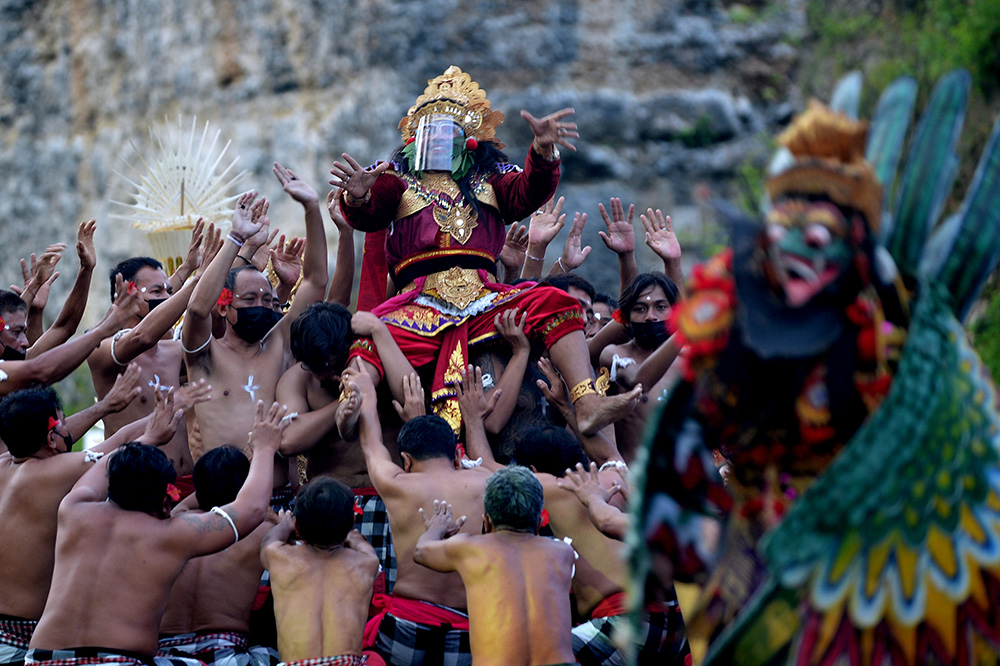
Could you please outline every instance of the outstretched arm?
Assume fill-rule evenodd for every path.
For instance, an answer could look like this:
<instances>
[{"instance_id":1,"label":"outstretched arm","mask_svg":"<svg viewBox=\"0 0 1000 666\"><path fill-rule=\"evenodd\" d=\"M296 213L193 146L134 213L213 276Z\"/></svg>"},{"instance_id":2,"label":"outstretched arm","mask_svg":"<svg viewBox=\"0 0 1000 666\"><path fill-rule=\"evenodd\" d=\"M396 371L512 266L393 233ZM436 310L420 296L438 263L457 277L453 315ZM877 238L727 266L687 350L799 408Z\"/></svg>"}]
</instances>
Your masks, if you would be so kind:
<instances>
[{"instance_id":1,"label":"outstretched arm","mask_svg":"<svg viewBox=\"0 0 1000 666\"><path fill-rule=\"evenodd\" d=\"M287 193L304 207L306 233L304 254L302 264L302 279L291 308L287 314L272 330L269 334L280 333L287 342L289 338L291 323L309 305L323 299L328 281L327 249L324 225L318 202L318 196L314 189L296 174L275 162L272 170Z\"/></svg>"},{"instance_id":2,"label":"outstretched arm","mask_svg":"<svg viewBox=\"0 0 1000 666\"><path fill-rule=\"evenodd\" d=\"M294 521L292 512L287 510L281 510L278 514L278 523L271 528L265 535L260 544L260 559L262 564L265 569L270 569L270 563L269 558L278 549L290 543L295 532Z\"/></svg>"},{"instance_id":3,"label":"outstretched arm","mask_svg":"<svg viewBox=\"0 0 1000 666\"><path fill-rule=\"evenodd\" d=\"M485 419L486 432L497 434L505 427L515 408L520 389L529 360L531 347L524 331L527 313L523 314L518 322L518 309L514 308L495 315L494 324L511 348L513 354L498 380L494 394L500 394L495 407Z\"/></svg>"},{"instance_id":4,"label":"outstretched arm","mask_svg":"<svg viewBox=\"0 0 1000 666\"><path fill-rule=\"evenodd\" d=\"M592 522L601 532L613 539L623 541L630 527L629 517L617 508L609 504L608 500L622 489L617 483L609 487L603 486L599 480L597 463L590 462L589 473L580 462L575 469L567 469L563 478L557 481L559 487L569 490L575 494L580 501L587 509Z\"/></svg>"},{"instance_id":5,"label":"outstretched arm","mask_svg":"<svg viewBox=\"0 0 1000 666\"><path fill-rule=\"evenodd\" d=\"M30 345L34 345L43 333L43 314L46 307L51 285L59 276L59 272L54 270L66 247L66 243L58 243L48 246L43 254L37 258L33 252L30 256L30 272L27 263L22 257L20 262L24 283L23 287L11 286L11 290L20 295L27 305L28 309L25 333Z\"/></svg>"},{"instance_id":6,"label":"outstretched arm","mask_svg":"<svg viewBox=\"0 0 1000 666\"><path fill-rule=\"evenodd\" d=\"M423 508L419 508L419 512L425 524L426 532L419 537L413 552L413 559L417 563L439 572L450 572L456 570L456 564L462 547L467 539L464 535L456 536L468 517L462 516L455 520L452 506L445 501L435 500L432 513L428 515Z\"/></svg>"},{"instance_id":7,"label":"outstretched arm","mask_svg":"<svg viewBox=\"0 0 1000 666\"><path fill-rule=\"evenodd\" d=\"M352 331L356 336L370 337L378 350L379 359L382 363L386 381L395 400L405 405L406 396L403 389L403 378L415 372L409 361L397 345L387 325L376 316L369 312L359 311L352 316ZM372 365L365 363L374 384L378 382L377 372Z\"/></svg>"},{"instance_id":8,"label":"outstretched arm","mask_svg":"<svg viewBox=\"0 0 1000 666\"><path fill-rule=\"evenodd\" d=\"M496 470L504 467L496 462L488 442L484 425L484 418L493 410L503 392L501 388L496 389L488 400L485 396L482 381L482 370L472 364L461 370L461 380L455 386L459 405L465 429L467 454L471 458L482 458L484 468Z\"/></svg>"},{"instance_id":9,"label":"outstretched arm","mask_svg":"<svg viewBox=\"0 0 1000 666\"><path fill-rule=\"evenodd\" d=\"M28 358L34 357L67 341L76 332L85 311L93 272L96 265L96 254L93 239L97 221L92 219L79 224L77 248L80 265L75 282L59 314L51 327L41 335L28 351Z\"/></svg>"},{"instance_id":10,"label":"outstretched arm","mask_svg":"<svg viewBox=\"0 0 1000 666\"><path fill-rule=\"evenodd\" d=\"M283 456L293 456L309 451L327 436L337 436L336 415L340 400L335 400L315 410L310 409L307 396L308 389L304 375L306 371L302 370L298 363L285 371L279 380L276 390L276 400L289 408L289 414L295 414L283 435L279 451Z\"/></svg>"},{"instance_id":11,"label":"outstretched arm","mask_svg":"<svg viewBox=\"0 0 1000 666\"><path fill-rule=\"evenodd\" d=\"M557 202L552 197L541 209L531 214L528 227L528 242L525 259L521 274L521 278L536 280L541 278L545 255L548 246L564 225L566 216L562 211L565 198L560 196Z\"/></svg>"},{"instance_id":12,"label":"outstretched arm","mask_svg":"<svg viewBox=\"0 0 1000 666\"><path fill-rule=\"evenodd\" d=\"M639 365L632 365L619 369L616 383L629 390L638 385L652 388L664 375L676 359L681 349L676 333L659 345L656 350Z\"/></svg>"},{"instance_id":13,"label":"outstretched arm","mask_svg":"<svg viewBox=\"0 0 1000 666\"><path fill-rule=\"evenodd\" d=\"M399 476L405 472L394 463L388 450L384 444L377 408L375 386L366 372L350 368L344 372L343 380L347 389L344 400L348 403L341 405L342 409L359 410L360 416L358 425L360 444L365 460L368 473L380 495L391 494Z\"/></svg>"},{"instance_id":14,"label":"outstretched arm","mask_svg":"<svg viewBox=\"0 0 1000 666\"><path fill-rule=\"evenodd\" d=\"M3 364L3 374L0 380L0 396L21 388L38 383L43 384L51 384L66 377L87 358L103 339L115 333L128 321L138 313L138 291L133 284L127 290L119 278L118 283L119 296L100 322L93 328L75 339L58 346L34 358L23 361L8 361Z\"/></svg>"},{"instance_id":15,"label":"outstretched arm","mask_svg":"<svg viewBox=\"0 0 1000 666\"><path fill-rule=\"evenodd\" d=\"M634 205L630 203L627 218L620 199L611 197L610 202L611 214L609 215L603 204L599 204L599 210L607 228L607 232L601 230L599 234L606 246L618 255L620 268L620 293L624 293L625 290L638 274L638 270L635 258L635 235L633 223Z\"/></svg>"},{"instance_id":16,"label":"outstretched arm","mask_svg":"<svg viewBox=\"0 0 1000 666\"><path fill-rule=\"evenodd\" d=\"M682 299L685 293L683 274L681 264L681 247L673 228L671 216L664 216L660 209L655 210L648 208L646 214L640 216L642 222L645 229L645 238L647 245L664 261L664 273L676 284Z\"/></svg>"},{"instance_id":17,"label":"outstretched arm","mask_svg":"<svg viewBox=\"0 0 1000 666\"><path fill-rule=\"evenodd\" d=\"M336 264L326 297L327 302L336 303L346 307L350 306L353 288L355 268L355 249L353 233L353 228L348 224L341 211L340 206L341 201L340 190L335 188L329 194L327 198L327 209L338 231L338 239Z\"/></svg>"},{"instance_id":18,"label":"outstretched arm","mask_svg":"<svg viewBox=\"0 0 1000 666\"><path fill-rule=\"evenodd\" d=\"M176 293L184 285L187 280L201 265L203 254L201 248L204 237L205 223L203 219L199 217L194 226L187 254L182 262L169 278L172 293Z\"/></svg>"},{"instance_id":19,"label":"outstretched arm","mask_svg":"<svg viewBox=\"0 0 1000 666\"><path fill-rule=\"evenodd\" d=\"M267 200L263 198L257 200L257 191L249 191L239 197L235 205L232 228L223 245L214 256L191 295L184 321L181 339L185 350L198 350L197 355L208 353L207 344L212 334L212 312L218 300L235 257L246 240L260 229L266 216Z\"/></svg>"},{"instance_id":20,"label":"outstretched arm","mask_svg":"<svg viewBox=\"0 0 1000 666\"><path fill-rule=\"evenodd\" d=\"M92 427L100 420L109 414L116 413L126 408L142 392L138 384L141 371L137 364L132 362L122 374L117 377L111 389L103 398L93 405L66 418L65 425L74 440L79 440Z\"/></svg>"},{"instance_id":21,"label":"outstretched arm","mask_svg":"<svg viewBox=\"0 0 1000 666\"><path fill-rule=\"evenodd\" d=\"M555 275L573 271L580 266L592 250L591 246L582 246L582 235L587 218L586 213L576 212L571 228L561 255L546 275Z\"/></svg>"}]
</instances>

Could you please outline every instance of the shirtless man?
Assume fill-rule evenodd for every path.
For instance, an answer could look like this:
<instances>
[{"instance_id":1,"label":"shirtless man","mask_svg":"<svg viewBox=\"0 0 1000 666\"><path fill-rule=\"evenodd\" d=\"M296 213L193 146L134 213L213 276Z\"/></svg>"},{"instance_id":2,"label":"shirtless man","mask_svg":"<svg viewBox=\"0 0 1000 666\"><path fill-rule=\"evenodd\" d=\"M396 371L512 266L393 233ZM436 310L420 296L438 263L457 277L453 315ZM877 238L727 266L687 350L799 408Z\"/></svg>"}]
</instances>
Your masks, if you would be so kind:
<instances>
[{"instance_id":1,"label":"shirtless man","mask_svg":"<svg viewBox=\"0 0 1000 666\"><path fill-rule=\"evenodd\" d=\"M454 520L452 505L435 500L433 513L428 515L421 509L427 531L418 540L414 555L415 561L435 571L459 573L468 592L471 652L476 666L539 666L575 663L571 642L570 590L574 564L574 549L564 542L538 536L543 500L542 486L528 469L515 466L496 471L487 481L484 499L483 535L458 534L467 516Z\"/></svg>"},{"instance_id":2,"label":"shirtless man","mask_svg":"<svg viewBox=\"0 0 1000 666\"><path fill-rule=\"evenodd\" d=\"M384 570L387 591L391 591L396 579L397 568L384 504L372 485L361 450L355 443L342 440L338 427L337 416L340 403L340 376L344 369L354 335L352 327L363 331L376 342L385 371L392 377L413 370L396 345L386 325L370 313L362 312L353 315L341 305L325 302L311 305L291 325L291 351L296 361L280 378L275 397L297 415L285 432L279 452L290 457L308 452L307 479L327 474L352 488L362 510L357 523L361 533L375 549ZM358 359L351 362L369 368L374 382L379 382L379 372L366 362ZM393 460L399 460L393 443L392 450Z\"/></svg>"},{"instance_id":3,"label":"shirtless man","mask_svg":"<svg viewBox=\"0 0 1000 666\"><path fill-rule=\"evenodd\" d=\"M127 283L135 284L140 294L138 311L122 330L103 342L87 358L95 390L99 396L104 396L129 363L135 361L141 371L139 399L127 409L105 420L105 431L109 436L125 425L148 415L154 407L154 392L180 386L183 367L182 351L179 342L171 339L170 332L187 307L188 301L198 281L198 275L193 276L175 293L171 294L172 287L160 261L149 257L134 257L118 263L110 273L112 292L118 275ZM173 440L161 449L173 463L180 481L179 486L185 496L191 493L190 479L193 463L188 445L186 428L179 428ZM200 226L193 233L200 244Z\"/></svg>"},{"instance_id":4,"label":"shirtless man","mask_svg":"<svg viewBox=\"0 0 1000 666\"><path fill-rule=\"evenodd\" d=\"M592 620L573 629L573 652L581 664L625 663L610 639L611 628L617 627L624 612L624 592L629 576L623 553L623 542L607 537L593 524L586 508L569 488L563 488L560 482L566 469L587 461L581 444L564 428L549 426L525 433L515 452L514 459L517 464L531 467L542 486L551 530L557 538L569 537L579 555L572 586L579 615ZM681 664L687 651L680 612L675 603L671 606L652 609L644 626L648 631L639 641L646 658L656 657L660 661L648 663ZM470 457L483 457L483 467L499 470L504 468L493 460L481 422L488 405L482 391L481 378L477 372L471 382L465 374L459 388L459 401L467 427L467 444ZM621 478L612 468L600 473L608 485Z\"/></svg>"},{"instance_id":5,"label":"shirtless man","mask_svg":"<svg viewBox=\"0 0 1000 666\"><path fill-rule=\"evenodd\" d=\"M424 531L417 509L443 497L461 513L475 519L462 530L470 534L478 532L479 517L483 511L482 498L489 472L479 467L468 470L461 469L453 432L445 420L436 416L422 416L409 421L400 431L398 441L402 467L395 463L383 443L377 408L375 389L368 373L348 371L344 375L350 395L346 400L347 409L360 410L360 440L370 478L386 504L398 565L397 581L391 598L374 602L385 607L366 632L366 649L373 643L388 663L398 666L445 663L471 665L468 643L465 588L458 573L438 573L416 564L413 553L417 540Z\"/></svg>"},{"instance_id":6,"label":"shirtless man","mask_svg":"<svg viewBox=\"0 0 1000 666\"><path fill-rule=\"evenodd\" d=\"M223 246L210 263L192 294L183 326L182 340L189 381L205 378L213 387L212 400L197 406L196 413L203 447L206 451L224 444L242 445L239 434L247 431L253 419L254 406L259 399L269 404L274 399L277 382L292 361L289 345L291 323L308 305L323 298L328 276L325 232L316 192L293 173L275 163L273 171L286 190L305 210L306 238L302 280L291 308L284 317L275 311L276 293L264 274L250 266L231 267L242 244L266 223L268 202L252 191L240 196L236 203L232 229ZM274 483L283 506L292 500L287 460L275 459ZM212 334L212 313L217 312L226 323L225 334L217 339Z\"/></svg>"},{"instance_id":7,"label":"shirtless man","mask_svg":"<svg viewBox=\"0 0 1000 666\"><path fill-rule=\"evenodd\" d=\"M250 619L263 569L259 555L260 543L274 522L264 521L248 535L223 551L188 561L173 585L160 626L159 656L181 656L197 659L211 666L270 666L278 661L277 651L269 647L251 644ZM172 517L185 511L210 512L212 507L226 505L234 500L249 474L250 462L242 451L231 446L222 446L212 450L202 456L194 466L193 479L196 504L190 507L191 499L174 508Z\"/></svg>"},{"instance_id":8,"label":"shirtless man","mask_svg":"<svg viewBox=\"0 0 1000 666\"><path fill-rule=\"evenodd\" d=\"M678 297L678 288L664 273L650 272L638 275L621 294L619 309L628 322L625 331L631 339L623 344L607 346L600 354L600 366L609 368L612 387L620 391L627 391L640 384L651 389L647 392L648 400L615 424L616 442L627 463L631 462L640 442L645 425L658 405L659 399L678 377L677 370L670 371L680 350L675 338L671 338L666 326L673 306Z\"/></svg>"},{"instance_id":9,"label":"shirtless man","mask_svg":"<svg viewBox=\"0 0 1000 666\"><path fill-rule=\"evenodd\" d=\"M170 518L171 499L167 490L177 474L164 454L152 447L130 442L97 463L82 477L60 506L53 581L42 617L32 638L25 663L57 662L61 666L86 663L112 655L118 662L134 666L150 662L157 651L158 629L171 586L188 559L224 550L258 527L266 513L272 484L273 460L284 426L285 411L276 402L265 412L264 402L259 402L249 444L254 453L248 478L233 502L207 513L187 512Z\"/></svg>"},{"instance_id":10,"label":"shirtless man","mask_svg":"<svg viewBox=\"0 0 1000 666\"><path fill-rule=\"evenodd\" d=\"M115 333L134 317L139 307L139 295L137 287L127 288L120 280L116 285L117 298L105 315L95 326L74 339L54 347L32 358L24 360L0 360L0 398L18 389L36 385L50 385L64 378L77 368L103 340ZM0 291L0 328L5 329L3 335L12 334L19 345L26 346L25 336L27 304L12 292ZM3 345L13 344L7 339L3 339Z\"/></svg>"},{"instance_id":11,"label":"shirtless man","mask_svg":"<svg viewBox=\"0 0 1000 666\"><path fill-rule=\"evenodd\" d=\"M0 434L10 449L0 457L0 565L0 664L23 662L33 630L41 616L52 578L56 539L57 511L61 501L85 472L103 455L127 440L126 436L143 433L138 440L151 444L159 444L172 414L165 395L161 397L161 417L142 433L145 423L124 431L87 452L71 453L72 434L55 391L48 387L17 390L0 402ZM133 383L138 374L136 368L130 373ZM123 392L120 385L109 396Z\"/></svg>"},{"instance_id":12,"label":"shirtless man","mask_svg":"<svg viewBox=\"0 0 1000 666\"><path fill-rule=\"evenodd\" d=\"M260 548L260 560L270 572L275 600L279 653L283 662L289 665L309 660L309 666L363 666L362 641L374 581L380 567L375 551L354 528L354 494L342 483L327 477L320 477L309 482L298 494L293 516L283 511L279 524L270 530Z\"/></svg>"}]
</instances>

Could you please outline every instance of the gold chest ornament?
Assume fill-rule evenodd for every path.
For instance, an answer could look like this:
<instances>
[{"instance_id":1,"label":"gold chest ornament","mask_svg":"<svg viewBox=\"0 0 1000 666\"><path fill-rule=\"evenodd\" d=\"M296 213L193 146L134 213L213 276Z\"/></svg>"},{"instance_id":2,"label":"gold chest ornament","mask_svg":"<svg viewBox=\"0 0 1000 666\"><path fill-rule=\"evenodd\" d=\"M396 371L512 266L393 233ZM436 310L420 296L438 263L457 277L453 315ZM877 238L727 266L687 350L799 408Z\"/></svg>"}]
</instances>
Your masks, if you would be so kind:
<instances>
[{"instance_id":1,"label":"gold chest ornament","mask_svg":"<svg viewBox=\"0 0 1000 666\"><path fill-rule=\"evenodd\" d=\"M465 202L461 192L449 173L425 173L420 180L408 173L400 176L409 186L403 194L395 216L396 220L409 216L428 206L432 206L432 216L442 233L448 235L463 246L471 237L473 231L478 225L478 217L473 207ZM491 185L484 179L480 179L474 186L475 197L484 203L497 207L496 199Z\"/></svg>"}]
</instances>

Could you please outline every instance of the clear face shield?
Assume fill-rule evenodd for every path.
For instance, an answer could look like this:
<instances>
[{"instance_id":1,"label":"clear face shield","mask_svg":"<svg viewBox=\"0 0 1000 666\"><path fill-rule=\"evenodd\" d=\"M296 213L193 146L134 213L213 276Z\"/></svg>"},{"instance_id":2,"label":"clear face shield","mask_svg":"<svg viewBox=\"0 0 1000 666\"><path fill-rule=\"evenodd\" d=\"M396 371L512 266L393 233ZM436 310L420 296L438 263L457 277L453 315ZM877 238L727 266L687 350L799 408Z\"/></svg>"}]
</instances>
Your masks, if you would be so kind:
<instances>
[{"instance_id":1,"label":"clear face shield","mask_svg":"<svg viewBox=\"0 0 1000 666\"><path fill-rule=\"evenodd\" d=\"M414 164L410 167L415 171L452 171L452 162L456 149L456 144L460 145L464 137L464 131L449 114L430 114L419 119L415 134L415 155Z\"/></svg>"}]
</instances>

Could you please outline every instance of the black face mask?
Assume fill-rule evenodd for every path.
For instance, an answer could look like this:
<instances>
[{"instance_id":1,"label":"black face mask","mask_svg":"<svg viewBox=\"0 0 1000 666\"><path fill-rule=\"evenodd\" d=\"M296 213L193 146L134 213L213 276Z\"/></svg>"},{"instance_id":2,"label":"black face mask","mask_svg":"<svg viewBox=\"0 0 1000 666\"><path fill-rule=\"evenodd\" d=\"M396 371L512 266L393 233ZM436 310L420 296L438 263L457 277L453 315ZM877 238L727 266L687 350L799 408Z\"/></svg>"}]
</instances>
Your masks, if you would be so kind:
<instances>
[{"instance_id":1,"label":"black face mask","mask_svg":"<svg viewBox=\"0 0 1000 666\"><path fill-rule=\"evenodd\" d=\"M655 349L669 338L669 333L666 328L666 322L660 321L658 322L631 322L631 328L634 340L638 345L644 349Z\"/></svg>"},{"instance_id":2,"label":"black face mask","mask_svg":"<svg viewBox=\"0 0 1000 666\"><path fill-rule=\"evenodd\" d=\"M3 353L0 356L3 360L16 361L24 361L26 358L26 351L20 351L14 347L4 345Z\"/></svg>"},{"instance_id":3,"label":"black face mask","mask_svg":"<svg viewBox=\"0 0 1000 666\"><path fill-rule=\"evenodd\" d=\"M240 338L249 343L259 342L281 318L281 315L270 308L261 306L236 308L237 316L237 321L233 326L233 330Z\"/></svg>"},{"instance_id":4,"label":"black face mask","mask_svg":"<svg viewBox=\"0 0 1000 666\"><path fill-rule=\"evenodd\" d=\"M151 312L154 308L168 300L168 298L159 298L157 299L150 299L146 301L148 306L148 310Z\"/></svg>"},{"instance_id":5,"label":"black face mask","mask_svg":"<svg viewBox=\"0 0 1000 666\"><path fill-rule=\"evenodd\" d=\"M74 444L74 440L71 434L67 436L61 435L63 434L56 432L63 440L66 447L66 453L71 452Z\"/></svg>"}]
</instances>

